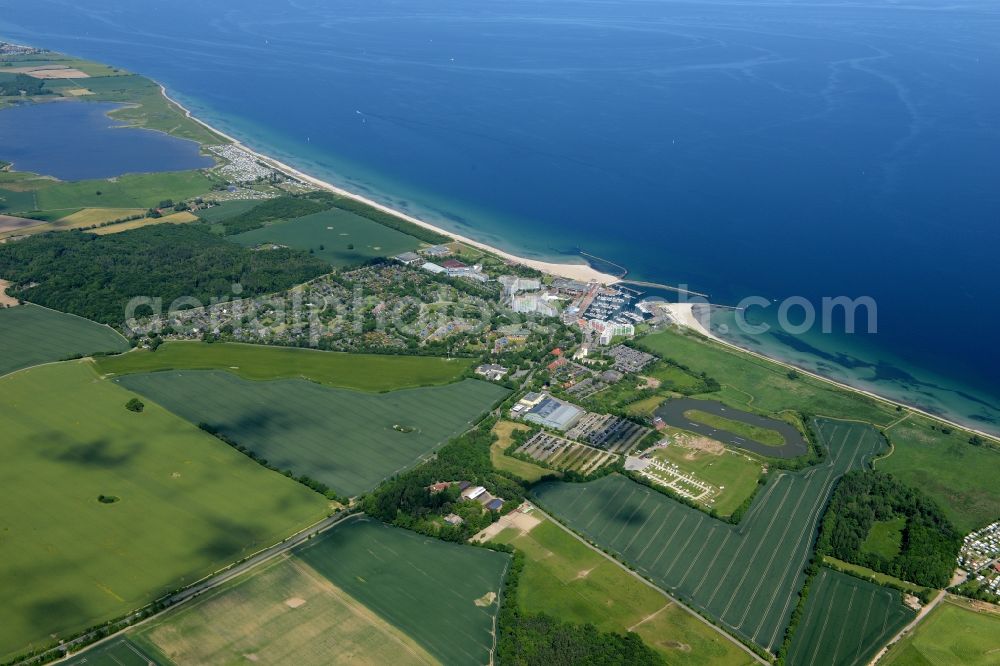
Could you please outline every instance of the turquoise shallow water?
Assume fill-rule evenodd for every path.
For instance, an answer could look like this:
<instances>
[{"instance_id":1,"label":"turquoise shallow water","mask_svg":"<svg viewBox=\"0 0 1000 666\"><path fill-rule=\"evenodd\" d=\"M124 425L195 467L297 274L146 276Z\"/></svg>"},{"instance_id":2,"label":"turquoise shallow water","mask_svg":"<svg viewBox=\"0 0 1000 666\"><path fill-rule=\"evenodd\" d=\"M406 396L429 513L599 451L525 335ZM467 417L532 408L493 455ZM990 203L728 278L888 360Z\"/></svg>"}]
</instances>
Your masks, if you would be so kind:
<instances>
[{"instance_id":1,"label":"turquoise shallow water","mask_svg":"<svg viewBox=\"0 0 1000 666\"><path fill-rule=\"evenodd\" d=\"M768 299L872 296L878 303L878 333L847 336L838 331L747 338L748 346L994 432L1000 431L1000 360L990 341L999 323L994 253L1000 245L1000 89L994 82L1000 63L1000 9L989 2L823 3L519 0L504 3L282 0L123 3L93 0L83 8L63 1L12 2L0 16L0 34L139 70L163 82L199 115L298 167L485 241L532 256L577 258L579 248L629 267L631 277L688 286L728 305L752 294Z\"/></svg>"}]
</instances>

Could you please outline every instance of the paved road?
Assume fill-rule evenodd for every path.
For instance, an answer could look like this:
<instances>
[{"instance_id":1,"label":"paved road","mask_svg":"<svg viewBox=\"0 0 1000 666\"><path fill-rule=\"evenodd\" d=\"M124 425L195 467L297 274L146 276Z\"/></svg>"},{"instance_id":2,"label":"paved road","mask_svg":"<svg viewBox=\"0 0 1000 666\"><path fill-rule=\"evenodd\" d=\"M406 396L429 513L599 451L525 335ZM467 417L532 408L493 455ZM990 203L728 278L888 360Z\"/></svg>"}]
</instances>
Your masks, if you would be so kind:
<instances>
[{"instance_id":1,"label":"paved road","mask_svg":"<svg viewBox=\"0 0 1000 666\"><path fill-rule=\"evenodd\" d=\"M667 401L655 411L655 415L663 419L669 425L700 434L733 446L745 449L763 456L788 459L804 455L808 452L808 445L800 432L792 425L783 421L768 418L726 406L718 401L683 398ZM785 444L780 446L771 446L739 435L688 419L683 412L694 409L698 410L750 425L777 431L784 437Z\"/></svg>"}]
</instances>

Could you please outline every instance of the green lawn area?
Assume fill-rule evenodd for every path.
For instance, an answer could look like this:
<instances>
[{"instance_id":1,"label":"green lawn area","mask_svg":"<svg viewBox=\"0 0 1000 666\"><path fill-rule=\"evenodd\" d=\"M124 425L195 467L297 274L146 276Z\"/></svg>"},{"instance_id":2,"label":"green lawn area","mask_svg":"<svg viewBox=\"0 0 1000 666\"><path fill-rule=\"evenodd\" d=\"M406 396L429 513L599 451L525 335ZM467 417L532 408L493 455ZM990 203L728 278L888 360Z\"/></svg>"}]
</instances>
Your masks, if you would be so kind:
<instances>
[{"instance_id":1,"label":"green lawn area","mask_svg":"<svg viewBox=\"0 0 1000 666\"><path fill-rule=\"evenodd\" d=\"M906 516L898 516L889 520L875 521L861 545L861 551L879 555L889 560L895 558L899 553L901 548L903 533L906 523Z\"/></svg>"},{"instance_id":2,"label":"green lawn area","mask_svg":"<svg viewBox=\"0 0 1000 666\"><path fill-rule=\"evenodd\" d=\"M313 540L295 551L296 556L392 625L407 634L444 664L482 664L491 662L493 623L499 606L497 598L510 556L491 550L446 542L389 526L368 518L360 518L335 528L322 538Z\"/></svg>"},{"instance_id":3,"label":"green lawn area","mask_svg":"<svg viewBox=\"0 0 1000 666\"><path fill-rule=\"evenodd\" d=\"M888 425L905 415L888 405L804 375L791 380L786 367L721 346L689 333L670 330L640 339L639 345L656 354L679 360L695 372L705 372L722 384L722 390L707 396L738 408L750 408L770 413L792 410L813 414L865 421L878 426ZM994 447L976 447L969 444L970 433L956 429L947 434L931 419L914 414L888 430L886 435L893 446L891 454L875 463L878 469L891 473L905 483L918 488L937 501L954 524L967 533L990 523L1000 514L1000 488L994 473L1000 463L1000 450Z\"/></svg>"},{"instance_id":4,"label":"green lawn area","mask_svg":"<svg viewBox=\"0 0 1000 666\"><path fill-rule=\"evenodd\" d=\"M711 414L698 409L691 409L684 412L684 416L688 419L756 441L763 444L774 446L781 446L785 444L785 439L781 434L773 430L756 426L715 414Z\"/></svg>"},{"instance_id":5,"label":"green lawn area","mask_svg":"<svg viewBox=\"0 0 1000 666\"><path fill-rule=\"evenodd\" d=\"M166 664L234 664L249 661L247 655L264 664L291 666L319 666L362 662L369 664L438 664L436 660L411 638L388 623L317 572L299 557L279 557L128 633L130 641L146 654L166 656Z\"/></svg>"},{"instance_id":6,"label":"green lawn area","mask_svg":"<svg viewBox=\"0 0 1000 666\"><path fill-rule=\"evenodd\" d=\"M310 251L338 267L358 265L376 257L388 257L418 248L422 243L415 238L350 212L337 209L333 209L290 220L277 222L263 227L232 236L228 239L249 247L255 247L264 243L275 243L297 249Z\"/></svg>"},{"instance_id":7,"label":"green lawn area","mask_svg":"<svg viewBox=\"0 0 1000 666\"><path fill-rule=\"evenodd\" d=\"M283 470L292 470L296 476L305 474L343 495L353 496L371 489L384 479L418 463L446 441L473 426L491 406L507 395L508 390L487 382L469 379L447 385L407 389L377 394L329 387L297 379L266 381L247 380L225 371L186 370L127 375L114 380L196 424L204 423Z\"/></svg>"},{"instance_id":8,"label":"green lawn area","mask_svg":"<svg viewBox=\"0 0 1000 666\"><path fill-rule=\"evenodd\" d=\"M208 193L216 181L201 170L125 175L112 180L89 180L73 182L55 182L38 190L35 194L37 210L93 208L150 208L167 199L177 201Z\"/></svg>"},{"instance_id":9,"label":"green lawn area","mask_svg":"<svg viewBox=\"0 0 1000 666\"><path fill-rule=\"evenodd\" d=\"M711 484L721 489L712 506L721 517L729 516L737 508L757 489L762 470L761 464L752 457L742 452L727 448L719 452L688 448L673 444L655 451L655 457L675 464L698 479Z\"/></svg>"},{"instance_id":10,"label":"green lawn area","mask_svg":"<svg viewBox=\"0 0 1000 666\"><path fill-rule=\"evenodd\" d=\"M371 392L381 392L405 388L445 384L458 381L471 365L470 359L451 359L423 356L404 356L342 353L307 349L232 343L169 342L163 344L154 352L138 350L122 355L95 359L100 373L121 375L169 370L210 369L224 370L250 380L294 379L299 378L326 385Z\"/></svg>"},{"instance_id":11,"label":"green lawn area","mask_svg":"<svg viewBox=\"0 0 1000 666\"><path fill-rule=\"evenodd\" d=\"M71 362L35 368L0 378L0 496L0 562L0 584L5 602L0 609L0 660L126 613L301 529L326 515L330 503L302 485L264 468L226 445L149 401L140 414L124 408L132 394L109 381L101 381L86 362ZM119 498L110 504L97 501L100 496Z\"/></svg>"},{"instance_id":12,"label":"green lawn area","mask_svg":"<svg viewBox=\"0 0 1000 666\"><path fill-rule=\"evenodd\" d=\"M985 666L997 664L1000 657L1000 612L983 604L977 610L972 601L950 596L938 605L914 630L892 647L880 663L885 666Z\"/></svg>"},{"instance_id":13,"label":"green lawn area","mask_svg":"<svg viewBox=\"0 0 1000 666\"><path fill-rule=\"evenodd\" d=\"M98 352L121 352L129 349L129 342L112 328L76 316L29 304L8 308L0 308L0 338L3 342L3 353L0 357L0 376L18 369L38 364Z\"/></svg>"},{"instance_id":14,"label":"green lawn area","mask_svg":"<svg viewBox=\"0 0 1000 666\"><path fill-rule=\"evenodd\" d=\"M526 532L516 527L506 528L493 540L512 545L525 554L526 560L518 589L518 606L527 613L545 613L563 621L594 624L599 630L618 632L635 631L645 642L664 656L668 663L691 664L750 664L752 659L720 633L605 557L593 550L553 522L537 514L542 521Z\"/></svg>"},{"instance_id":15,"label":"green lawn area","mask_svg":"<svg viewBox=\"0 0 1000 666\"><path fill-rule=\"evenodd\" d=\"M497 436L497 440L491 444L491 461L496 469L509 472L530 483L537 481L547 474L557 473L552 470L506 455L505 452L512 442L511 433L516 430L530 430L527 426L501 420L493 428L493 433Z\"/></svg>"},{"instance_id":16,"label":"green lawn area","mask_svg":"<svg viewBox=\"0 0 1000 666\"><path fill-rule=\"evenodd\" d=\"M916 613L904 605L899 592L823 567L812 582L801 621L796 630L789 649L787 664L820 664L832 666L864 666L898 631L915 617Z\"/></svg>"}]
</instances>

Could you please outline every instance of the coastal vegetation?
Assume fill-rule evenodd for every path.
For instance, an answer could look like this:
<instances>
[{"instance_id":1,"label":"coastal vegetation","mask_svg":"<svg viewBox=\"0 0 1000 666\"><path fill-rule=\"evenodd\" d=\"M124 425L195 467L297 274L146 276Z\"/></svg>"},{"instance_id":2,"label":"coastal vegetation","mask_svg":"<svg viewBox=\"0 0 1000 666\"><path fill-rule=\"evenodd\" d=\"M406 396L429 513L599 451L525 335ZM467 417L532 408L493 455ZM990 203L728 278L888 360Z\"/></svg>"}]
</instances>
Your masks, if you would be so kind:
<instances>
[{"instance_id":1,"label":"coastal vegetation","mask_svg":"<svg viewBox=\"0 0 1000 666\"><path fill-rule=\"evenodd\" d=\"M113 329L76 316L29 304L12 307L0 308L0 340L3 340L4 352L0 357L0 376L21 368L96 353L122 352L129 348L128 341Z\"/></svg>"},{"instance_id":2,"label":"coastal vegetation","mask_svg":"<svg viewBox=\"0 0 1000 666\"><path fill-rule=\"evenodd\" d=\"M459 380L470 368L471 360L420 356L354 354L285 347L230 343L167 342L158 346L155 351L136 350L128 354L96 358L96 367L101 374L118 376L167 370L220 370L230 372L248 380L303 379L328 386L371 392L382 392L408 388L446 384Z\"/></svg>"},{"instance_id":3,"label":"coastal vegetation","mask_svg":"<svg viewBox=\"0 0 1000 666\"><path fill-rule=\"evenodd\" d=\"M125 375L114 381L169 410L248 452L263 463L299 478L304 476L335 491L340 496L353 496L374 488L380 481L420 462L449 439L467 429L509 392L504 388L485 382L469 379L456 383L375 394L329 387L297 379L265 381L244 379L230 372L189 370Z\"/></svg>"},{"instance_id":4,"label":"coastal vegetation","mask_svg":"<svg viewBox=\"0 0 1000 666\"><path fill-rule=\"evenodd\" d=\"M689 419L709 426L724 431L771 446L781 446L785 444L785 439L779 432L715 414L696 409L690 409L684 411L684 416Z\"/></svg>"},{"instance_id":5,"label":"coastal vegetation","mask_svg":"<svg viewBox=\"0 0 1000 666\"><path fill-rule=\"evenodd\" d=\"M321 519L329 511L327 500L290 480L266 470L148 400L141 415L122 407L135 395L99 378L85 362L69 362L37 367L0 378L0 412L5 436L0 437L0 454L4 461L0 497L4 510L3 538L0 542L0 583L5 601L0 611L0 660L50 643L138 608ZM98 500L99 496L119 498L109 504Z\"/></svg>"},{"instance_id":6,"label":"coastal vegetation","mask_svg":"<svg viewBox=\"0 0 1000 666\"><path fill-rule=\"evenodd\" d=\"M112 325L121 325L125 318L126 303L133 297L161 298L164 309L175 299L192 297L207 305L212 298L232 297L234 284L241 284L243 295L267 293L287 288L328 271L328 264L303 252L281 249L258 252L239 247L191 225L164 225L147 227L105 236L76 232L43 234L0 246L0 277L16 284L8 292L36 303Z\"/></svg>"},{"instance_id":7,"label":"coastal vegetation","mask_svg":"<svg viewBox=\"0 0 1000 666\"><path fill-rule=\"evenodd\" d=\"M818 552L928 587L943 588L949 584L962 538L938 507L918 490L902 484L891 475L872 470L858 470L846 474L840 481L832 497L823 521L817 548Z\"/></svg>"}]
</instances>

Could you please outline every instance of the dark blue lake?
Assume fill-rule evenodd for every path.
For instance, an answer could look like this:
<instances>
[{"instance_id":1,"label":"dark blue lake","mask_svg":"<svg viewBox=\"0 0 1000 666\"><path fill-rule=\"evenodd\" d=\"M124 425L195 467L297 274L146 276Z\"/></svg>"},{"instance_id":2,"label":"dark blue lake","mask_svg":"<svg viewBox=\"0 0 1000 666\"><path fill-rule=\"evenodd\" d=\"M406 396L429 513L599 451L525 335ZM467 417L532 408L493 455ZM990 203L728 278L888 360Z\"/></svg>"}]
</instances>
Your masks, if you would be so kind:
<instances>
[{"instance_id":1,"label":"dark blue lake","mask_svg":"<svg viewBox=\"0 0 1000 666\"><path fill-rule=\"evenodd\" d=\"M1000 319L996 256L1000 238L1000 4L984 0L899 2L591 0L238 0L149 2L38 0L3 4L0 34L137 70L161 81L198 114L259 148L313 173L506 249L540 257L572 259L578 247L628 267L633 278L685 285L730 305L751 294L769 299L873 296L878 305L878 334L851 335L813 330L802 335L758 335L743 344L983 428L1000 431L1000 361L994 342Z\"/></svg>"},{"instance_id":2,"label":"dark blue lake","mask_svg":"<svg viewBox=\"0 0 1000 666\"><path fill-rule=\"evenodd\" d=\"M201 155L198 143L154 131L126 127L106 114L121 105L106 103L78 102L50 102L52 103L21 105L0 111L0 159L13 163L15 169L52 176L65 181L108 178L127 174L186 170L207 167L214 163L212 159Z\"/></svg>"}]
</instances>

